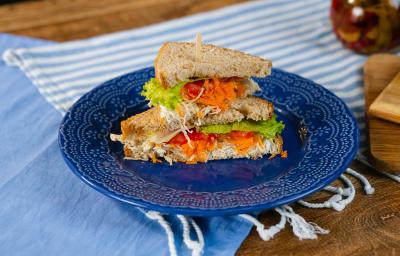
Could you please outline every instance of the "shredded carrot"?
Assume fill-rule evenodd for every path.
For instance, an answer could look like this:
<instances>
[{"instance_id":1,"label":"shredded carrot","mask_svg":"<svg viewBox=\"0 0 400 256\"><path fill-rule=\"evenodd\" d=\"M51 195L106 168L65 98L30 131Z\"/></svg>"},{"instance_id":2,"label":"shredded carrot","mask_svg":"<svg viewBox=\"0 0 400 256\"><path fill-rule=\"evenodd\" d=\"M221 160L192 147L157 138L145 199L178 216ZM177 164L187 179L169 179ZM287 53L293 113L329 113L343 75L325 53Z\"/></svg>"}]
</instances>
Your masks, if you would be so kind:
<instances>
[{"instance_id":1,"label":"shredded carrot","mask_svg":"<svg viewBox=\"0 0 400 256\"><path fill-rule=\"evenodd\" d=\"M287 158L288 156L288 154L286 150L284 151L282 151L281 154L280 154L282 158Z\"/></svg>"},{"instance_id":2,"label":"shredded carrot","mask_svg":"<svg viewBox=\"0 0 400 256\"><path fill-rule=\"evenodd\" d=\"M157 158L156 154L154 152L152 153L151 154L151 159L153 163L161 163L162 161L158 159Z\"/></svg>"},{"instance_id":3,"label":"shredded carrot","mask_svg":"<svg viewBox=\"0 0 400 256\"><path fill-rule=\"evenodd\" d=\"M213 79L212 77L212 82L213 82L215 87L221 86L220 85L220 80L214 77Z\"/></svg>"},{"instance_id":4,"label":"shredded carrot","mask_svg":"<svg viewBox=\"0 0 400 256\"><path fill-rule=\"evenodd\" d=\"M206 105L212 106L216 106L223 110L227 109L232 101L238 97L244 96L245 91L245 86L242 84L241 79L237 78L222 79L216 78L209 79L205 79L204 82L203 87L205 90L197 101L199 103Z\"/></svg>"},{"instance_id":5,"label":"shredded carrot","mask_svg":"<svg viewBox=\"0 0 400 256\"><path fill-rule=\"evenodd\" d=\"M263 141L262 142L262 138L260 135L256 134L248 138L242 138L234 137L236 138L231 137L228 133L228 135L226 135L225 139L234 145L235 145L235 149L238 154L242 155L246 155L251 148L255 145L257 144L262 145Z\"/></svg>"},{"instance_id":6,"label":"shredded carrot","mask_svg":"<svg viewBox=\"0 0 400 256\"><path fill-rule=\"evenodd\" d=\"M257 144L261 146L264 144L263 139L263 137L261 135L257 134L255 134L254 139L255 144Z\"/></svg>"},{"instance_id":7,"label":"shredded carrot","mask_svg":"<svg viewBox=\"0 0 400 256\"><path fill-rule=\"evenodd\" d=\"M199 162L206 162L208 158L208 152L212 151L215 147L216 143L214 141L206 140L195 140L197 141L192 140L191 143L192 143L192 147L190 147L188 143L181 145L181 148L183 152L187 157L191 159L191 160L185 163L192 164Z\"/></svg>"},{"instance_id":8,"label":"shredded carrot","mask_svg":"<svg viewBox=\"0 0 400 256\"><path fill-rule=\"evenodd\" d=\"M191 140L192 147L187 143L180 145L172 145L176 147L180 147L185 156L190 159L184 163L190 164L194 164L198 162L206 162L208 159L208 153L216 148L220 148L223 144L216 141L224 142L228 142L234 145L236 152L240 155L246 155L251 148L256 145L262 145L263 141L261 135L257 134L253 134L253 136L247 137L240 137L234 136L230 133L226 134L219 134L217 140L202 139L200 140Z\"/></svg>"},{"instance_id":9,"label":"shredded carrot","mask_svg":"<svg viewBox=\"0 0 400 256\"><path fill-rule=\"evenodd\" d=\"M223 145L220 143L216 143L212 141L202 140L194 141L192 140L192 148L187 144L181 145L182 150L185 155L192 160L185 162L188 163L192 163L203 162L207 161L208 157L208 153L217 147L219 148ZM237 153L241 155L246 155L253 146L257 144L262 144L262 137L257 134L251 137L247 138L239 138L235 137L235 138L231 137L230 134L225 134L223 135L219 135L219 137L222 141L226 141L233 144Z\"/></svg>"},{"instance_id":10,"label":"shredded carrot","mask_svg":"<svg viewBox=\"0 0 400 256\"><path fill-rule=\"evenodd\" d=\"M181 105L179 104L176 108L175 110L181 118L182 117L186 114L185 113L182 109Z\"/></svg>"},{"instance_id":11,"label":"shredded carrot","mask_svg":"<svg viewBox=\"0 0 400 256\"><path fill-rule=\"evenodd\" d=\"M242 155L246 155L249 150L253 145L254 147L254 138L252 137L248 138L237 138L230 140L230 144L231 143L235 145L235 148L238 154Z\"/></svg>"},{"instance_id":12,"label":"shredded carrot","mask_svg":"<svg viewBox=\"0 0 400 256\"><path fill-rule=\"evenodd\" d=\"M216 78L212 78L210 82L209 78L205 80L204 85L205 90L199 99L198 102L205 105L218 106L222 110L229 108L229 103L237 97L235 91L234 84L228 81L228 82L223 81Z\"/></svg>"},{"instance_id":13,"label":"shredded carrot","mask_svg":"<svg viewBox=\"0 0 400 256\"><path fill-rule=\"evenodd\" d=\"M202 111L198 111L196 114L197 117L199 118L203 118L204 117L204 113Z\"/></svg>"}]
</instances>

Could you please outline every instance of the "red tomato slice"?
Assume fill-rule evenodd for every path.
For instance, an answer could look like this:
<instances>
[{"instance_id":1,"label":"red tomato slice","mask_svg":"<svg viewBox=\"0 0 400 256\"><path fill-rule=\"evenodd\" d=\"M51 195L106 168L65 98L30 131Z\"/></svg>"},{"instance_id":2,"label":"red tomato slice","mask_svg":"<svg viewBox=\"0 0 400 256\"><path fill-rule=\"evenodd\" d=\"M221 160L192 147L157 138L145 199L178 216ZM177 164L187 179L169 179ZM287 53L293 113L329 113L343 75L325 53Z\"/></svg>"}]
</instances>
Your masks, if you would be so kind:
<instances>
[{"instance_id":1,"label":"red tomato slice","mask_svg":"<svg viewBox=\"0 0 400 256\"><path fill-rule=\"evenodd\" d=\"M183 133L181 132L179 133L168 142L169 144L182 145L186 143L187 143L187 141Z\"/></svg>"},{"instance_id":2,"label":"red tomato slice","mask_svg":"<svg viewBox=\"0 0 400 256\"><path fill-rule=\"evenodd\" d=\"M194 131L196 130L191 130L191 132L188 132L188 137L192 140L196 141L197 140L206 140L208 136L205 134L200 132Z\"/></svg>"},{"instance_id":3,"label":"red tomato slice","mask_svg":"<svg viewBox=\"0 0 400 256\"><path fill-rule=\"evenodd\" d=\"M215 134L208 134L208 139L213 142L217 140L217 135Z\"/></svg>"},{"instance_id":4,"label":"red tomato slice","mask_svg":"<svg viewBox=\"0 0 400 256\"><path fill-rule=\"evenodd\" d=\"M200 81L191 82L187 83L181 90L181 94L183 95L190 100L191 99L193 99L197 97L201 91L203 87L204 81L202 80L198 80Z\"/></svg>"},{"instance_id":5,"label":"red tomato slice","mask_svg":"<svg viewBox=\"0 0 400 256\"><path fill-rule=\"evenodd\" d=\"M233 131L229 134L234 138L250 138L254 136L254 133L253 132L239 131Z\"/></svg>"},{"instance_id":6,"label":"red tomato slice","mask_svg":"<svg viewBox=\"0 0 400 256\"><path fill-rule=\"evenodd\" d=\"M187 134L190 139L191 140L195 141L204 140L208 140L215 141L217 138L218 137L214 134L207 134L209 135L199 132L195 131L197 130L192 129ZM180 132L168 142L169 144L182 145L187 143L187 142L186 138L182 132Z\"/></svg>"}]
</instances>

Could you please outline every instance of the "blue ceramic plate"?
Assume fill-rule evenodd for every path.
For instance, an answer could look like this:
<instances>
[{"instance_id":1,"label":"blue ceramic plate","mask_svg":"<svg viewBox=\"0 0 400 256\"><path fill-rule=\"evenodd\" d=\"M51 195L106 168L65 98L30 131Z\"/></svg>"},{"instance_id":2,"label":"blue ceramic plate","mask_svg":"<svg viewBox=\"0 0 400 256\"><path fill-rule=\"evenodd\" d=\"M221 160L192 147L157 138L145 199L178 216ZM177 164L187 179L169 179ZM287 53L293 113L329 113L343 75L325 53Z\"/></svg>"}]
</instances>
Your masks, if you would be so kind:
<instances>
[{"instance_id":1,"label":"blue ceramic plate","mask_svg":"<svg viewBox=\"0 0 400 256\"><path fill-rule=\"evenodd\" d=\"M63 119L59 133L59 143L64 159L74 173L91 187L108 196L141 207L167 213L176 213L201 216L235 214L271 208L297 200L319 190L337 178L351 162L357 151L359 142L359 132L354 118L343 102L329 91L311 81L290 73L274 69L271 76L256 80L263 90L256 95L274 103L279 120L283 120L286 126L282 135L284 140L284 149L288 151L288 158L284 159L276 157L271 160L266 157L256 160L243 159L211 161L207 163L189 165L178 163L171 166L166 163L156 164L150 162L123 160L122 144L110 141L109 133L120 133L120 121L147 109L147 103L140 94L143 84L155 75L152 67L125 75L102 84L85 95L73 106ZM301 137L298 132L305 127L308 131L306 136Z\"/></svg>"}]
</instances>

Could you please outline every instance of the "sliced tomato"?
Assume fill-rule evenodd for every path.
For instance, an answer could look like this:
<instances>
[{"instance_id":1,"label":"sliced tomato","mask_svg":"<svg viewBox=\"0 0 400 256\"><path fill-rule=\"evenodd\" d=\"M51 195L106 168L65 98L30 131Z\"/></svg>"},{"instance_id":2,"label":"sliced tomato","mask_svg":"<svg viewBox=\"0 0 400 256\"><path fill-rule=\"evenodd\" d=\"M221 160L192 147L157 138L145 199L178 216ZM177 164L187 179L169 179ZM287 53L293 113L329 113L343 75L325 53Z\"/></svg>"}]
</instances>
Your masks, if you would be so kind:
<instances>
[{"instance_id":1,"label":"sliced tomato","mask_svg":"<svg viewBox=\"0 0 400 256\"><path fill-rule=\"evenodd\" d=\"M204 81L205 80L198 80L200 81L191 82L187 83L181 90L181 94L190 100L196 98L200 93L203 87Z\"/></svg>"},{"instance_id":2,"label":"sliced tomato","mask_svg":"<svg viewBox=\"0 0 400 256\"><path fill-rule=\"evenodd\" d=\"M232 131L230 134L231 137L234 138L250 138L254 136L254 132L238 131Z\"/></svg>"},{"instance_id":3,"label":"sliced tomato","mask_svg":"<svg viewBox=\"0 0 400 256\"><path fill-rule=\"evenodd\" d=\"M205 134L200 132L198 132L195 130L190 130L190 132L188 132L188 137L192 140L207 140L208 138L209 137Z\"/></svg>"},{"instance_id":4,"label":"sliced tomato","mask_svg":"<svg viewBox=\"0 0 400 256\"><path fill-rule=\"evenodd\" d=\"M187 134L190 139L190 140L197 141L203 140L206 141L208 140L215 141L217 137L215 134L208 134L208 135L197 131L193 129L189 131L188 130ZM182 145L187 143L187 142L186 138L182 132L180 132L168 142L169 144Z\"/></svg>"},{"instance_id":5,"label":"sliced tomato","mask_svg":"<svg viewBox=\"0 0 400 256\"><path fill-rule=\"evenodd\" d=\"M187 143L187 141L183 133L181 132L179 133L168 142L170 144L178 145L182 145L186 143Z\"/></svg>"},{"instance_id":6,"label":"sliced tomato","mask_svg":"<svg viewBox=\"0 0 400 256\"><path fill-rule=\"evenodd\" d=\"M213 142L217 140L217 135L215 134L208 134L208 139Z\"/></svg>"}]
</instances>

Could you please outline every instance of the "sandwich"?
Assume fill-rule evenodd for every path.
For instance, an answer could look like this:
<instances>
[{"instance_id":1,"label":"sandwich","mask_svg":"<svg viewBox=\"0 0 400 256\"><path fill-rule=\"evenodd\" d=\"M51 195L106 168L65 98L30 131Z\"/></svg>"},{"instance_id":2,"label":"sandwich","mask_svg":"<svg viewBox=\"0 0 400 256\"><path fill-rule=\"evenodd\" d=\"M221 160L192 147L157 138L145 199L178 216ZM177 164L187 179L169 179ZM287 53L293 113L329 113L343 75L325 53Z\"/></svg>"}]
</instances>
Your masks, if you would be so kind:
<instances>
[{"instance_id":1,"label":"sandwich","mask_svg":"<svg viewBox=\"0 0 400 256\"><path fill-rule=\"evenodd\" d=\"M179 162L190 164L212 160L243 158L256 159L268 154L271 158L277 155L285 157L287 153L283 149L283 141L280 135L284 128L284 124L277 120L272 103L252 95L261 89L251 77L264 77L270 74L272 65L270 61L238 51L219 47L212 45L202 45L201 40L198 36L195 43L183 42L168 42L161 47L155 62L155 77L150 79L143 87L142 94L149 103L150 109L121 121L121 135L111 134L111 140L121 142L124 146L125 159L159 162L163 159L170 163Z\"/></svg>"}]
</instances>

